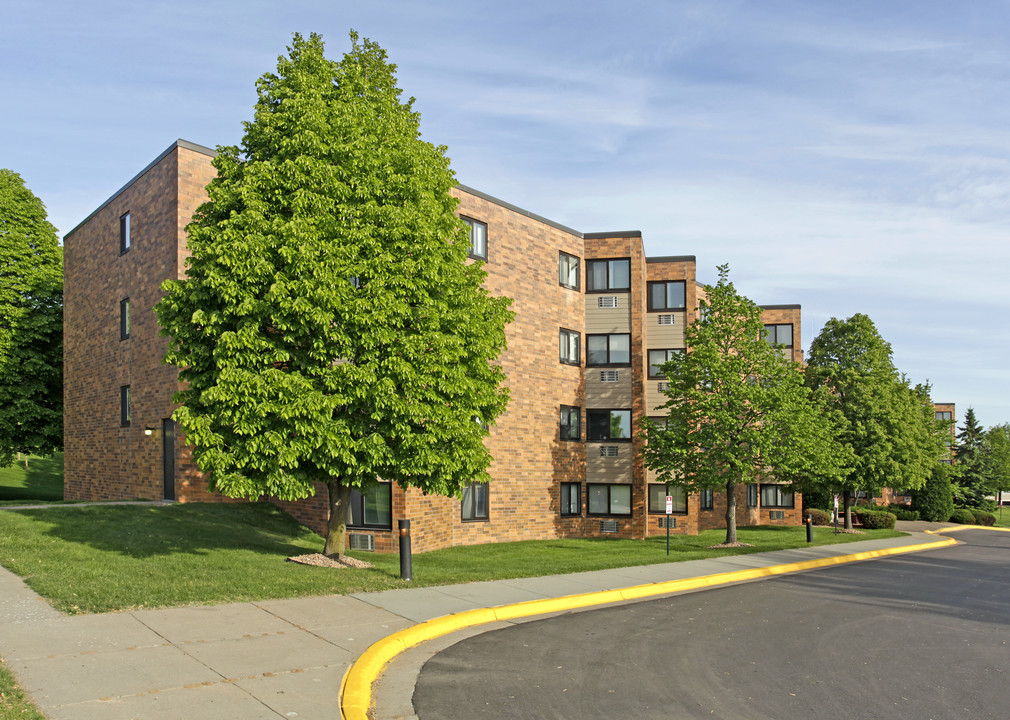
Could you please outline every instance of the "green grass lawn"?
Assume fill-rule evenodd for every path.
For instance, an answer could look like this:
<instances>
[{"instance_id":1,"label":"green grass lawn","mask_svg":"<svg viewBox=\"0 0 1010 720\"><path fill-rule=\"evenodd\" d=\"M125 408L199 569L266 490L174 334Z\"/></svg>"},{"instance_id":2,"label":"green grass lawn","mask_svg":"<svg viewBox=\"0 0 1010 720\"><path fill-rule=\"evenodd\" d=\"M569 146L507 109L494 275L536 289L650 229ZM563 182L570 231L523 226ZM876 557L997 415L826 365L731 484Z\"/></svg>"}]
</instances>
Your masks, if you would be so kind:
<instances>
[{"instance_id":1,"label":"green grass lawn","mask_svg":"<svg viewBox=\"0 0 1010 720\"><path fill-rule=\"evenodd\" d=\"M708 531L696 536L672 537L670 558L665 555L665 536L648 540L586 539L519 542L460 547L413 555L413 583L400 581L397 554L352 553L375 564L373 569L326 569L287 562L286 557L321 551L322 539L267 503L223 505L193 504L147 507L119 506L56 506L41 510L0 511L0 563L26 580L27 584L65 613L81 613L330 594L541 575L704 558L806 546L803 527L740 528L739 540L754 544L749 548L711 550L706 547L723 541L725 531ZM874 531L859 535L833 535L830 528L815 528L815 545L900 535L893 531Z\"/></svg>"},{"instance_id":2,"label":"green grass lawn","mask_svg":"<svg viewBox=\"0 0 1010 720\"><path fill-rule=\"evenodd\" d=\"M22 461L16 461L12 467L0 468L0 504L21 503L27 501L58 501L63 499L63 453L56 453L48 457L29 456L27 471Z\"/></svg>"},{"instance_id":3,"label":"green grass lawn","mask_svg":"<svg viewBox=\"0 0 1010 720\"><path fill-rule=\"evenodd\" d=\"M28 700L23 691L17 684L13 676L0 661L0 720L45 720L45 716L41 714L33 704Z\"/></svg>"}]
</instances>

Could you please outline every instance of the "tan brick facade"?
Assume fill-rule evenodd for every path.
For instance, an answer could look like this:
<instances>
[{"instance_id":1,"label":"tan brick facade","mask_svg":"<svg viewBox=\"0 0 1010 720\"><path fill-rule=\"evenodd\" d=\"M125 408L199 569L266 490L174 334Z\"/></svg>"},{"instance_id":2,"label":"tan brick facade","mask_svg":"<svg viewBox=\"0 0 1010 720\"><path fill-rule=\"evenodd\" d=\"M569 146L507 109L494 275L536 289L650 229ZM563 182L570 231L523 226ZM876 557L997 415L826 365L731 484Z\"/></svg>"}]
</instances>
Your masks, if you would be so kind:
<instances>
[{"instance_id":1,"label":"tan brick facade","mask_svg":"<svg viewBox=\"0 0 1010 720\"><path fill-rule=\"evenodd\" d=\"M656 381L648 379L648 349L683 347L683 326L695 317L699 294L694 257L646 258L641 233L582 234L460 185L455 191L461 215L487 224L487 287L491 293L511 297L516 318L507 328L507 349L500 359L511 393L509 408L492 428L487 441L492 457L488 520L463 522L460 501L392 487L392 526L389 530L355 529L353 533L373 535L376 551L397 549L397 519L410 518L414 551L485 542L601 535L640 538L664 532L658 515L648 513L649 475L643 465L637 432L654 403ZM226 500L207 490L206 479L192 463L190 450L180 435L170 447L171 475L166 485L164 422L171 417L178 373L161 362L167 341L159 336L152 308L159 298L161 281L184 275L185 229L197 207L206 199L205 186L214 175L212 151L179 140L65 238L65 494L68 499L172 498L183 502ZM587 441L587 410L619 409L631 410L632 439L613 443ZM630 366L588 367L586 334L624 333L630 335ZM587 292L586 260L629 259L630 287L619 292ZM686 303L663 323L648 306L647 282L684 281ZM630 486L631 515L589 514L589 485ZM714 510L700 511L698 496L691 496L674 532L685 533L722 526L725 500L716 493ZM320 486L314 499L276 503L309 526L321 531L326 521L325 487ZM768 510L747 509L745 488L739 489L738 524L798 524L800 504L773 520ZM765 322L793 324L797 359L801 359L799 306L771 306L765 310ZM581 364L566 364L559 360L559 331L564 328L580 333ZM561 406L580 408L580 440L561 440L559 418ZM579 258L580 287L571 289L559 283L559 253ZM581 511L572 517L561 513L562 483L577 483ZM130 386L131 418L127 427L120 424L120 386ZM120 340L120 300L130 298L130 336ZM130 213L130 249L120 255L120 217ZM611 384L601 382L601 371L613 369L620 378Z\"/></svg>"}]
</instances>

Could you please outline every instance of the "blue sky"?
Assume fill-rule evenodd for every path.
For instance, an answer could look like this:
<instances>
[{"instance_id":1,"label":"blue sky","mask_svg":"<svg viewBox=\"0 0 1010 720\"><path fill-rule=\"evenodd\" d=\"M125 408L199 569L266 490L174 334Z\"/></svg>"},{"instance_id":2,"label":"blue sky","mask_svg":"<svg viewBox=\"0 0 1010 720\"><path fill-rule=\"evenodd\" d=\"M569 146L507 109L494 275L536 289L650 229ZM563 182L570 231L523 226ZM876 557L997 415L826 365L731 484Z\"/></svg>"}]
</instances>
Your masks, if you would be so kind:
<instances>
[{"instance_id":1,"label":"blue sky","mask_svg":"<svg viewBox=\"0 0 1010 720\"><path fill-rule=\"evenodd\" d=\"M641 229L648 255L696 254L701 280L715 281L715 266L728 261L737 289L761 304L802 303L804 349L828 318L867 313L893 347L896 365L915 382L931 381L935 401L957 402L959 421L971 405L985 426L1010 421L1010 107L1010 5L992 0L875 2L682 0L482 3L457 0L245 0L48 2L7 2L0 25L0 70L6 110L0 114L0 166L18 171L44 203L61 234L71 229L178 137L209 146L238 143L255 101L254 80L273 68L295 32L323 34L331 58L346 52L350 28L382 44L397 65L404 94L415 97L426 139L447 146L459 181L584 232Z\"/></svg>"}]
</instances>

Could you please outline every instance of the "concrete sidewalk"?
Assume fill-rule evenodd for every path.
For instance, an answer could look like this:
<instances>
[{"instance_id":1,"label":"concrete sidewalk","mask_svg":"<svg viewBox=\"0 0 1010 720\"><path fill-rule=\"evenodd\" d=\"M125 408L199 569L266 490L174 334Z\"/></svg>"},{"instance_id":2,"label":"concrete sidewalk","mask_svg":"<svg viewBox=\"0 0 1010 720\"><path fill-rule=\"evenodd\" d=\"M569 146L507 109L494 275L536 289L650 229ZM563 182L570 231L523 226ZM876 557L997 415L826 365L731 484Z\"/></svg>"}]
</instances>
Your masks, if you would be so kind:
<instances>
[{"instance_id":1,"label":"concrete sidewalk","mask_svg":"<svg viewBox=\"0 0 1010 720\"><path fill-rule=\"evenodd\" d=\"M79 616L62 616L25 586L20 579L0 567L0 655L50 720L187 720L307 718L338 718L340 681L351 663L372 643L416 623L460 611L768 566L934 542L937 537L916 532L906 537L676 563L553 576L359 594ZM503 626L501 622L450 635L405 652L391 664L377 687L377 718L412 717L410 698L418 671L427 657L465 636Z\"/></svg>"}]
</instances>

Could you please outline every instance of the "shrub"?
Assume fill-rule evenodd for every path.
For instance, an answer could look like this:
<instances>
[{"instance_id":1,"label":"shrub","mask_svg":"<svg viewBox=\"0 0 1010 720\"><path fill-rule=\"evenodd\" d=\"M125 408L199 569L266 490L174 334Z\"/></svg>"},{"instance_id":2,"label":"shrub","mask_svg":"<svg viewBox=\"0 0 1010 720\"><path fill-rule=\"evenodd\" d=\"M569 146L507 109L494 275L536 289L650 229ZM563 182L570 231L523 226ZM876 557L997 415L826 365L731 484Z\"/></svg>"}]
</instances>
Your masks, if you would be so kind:
<instances>
[{"instance_id":1,"label":"shrub","mask_svg":"<svg viewBox=\"0 0 1010 720\"><path fill-rule=\"evenodd\" d=\"M934 522L947 521L953 511L953 500L949 474L949 465L937 464L934 469L932 474L923 487L913 493L913 509L917 510L921 519Z\"/></svg>"},{"instance_id":2,"label":"shrub","mask_svg":"<svg viewBox=\"0 0 1010 720\"><path fill-rule=\"evenodd\" d=\"M983 510L977 509L972 509L971 511L974 518L974 524L984 526L993 526L996 519L994 515Z\"/></svg>"},{"instance_id":3,"label":"shrub","mask_svg":"<svg viewBox=\"0 0 1010 720\"><path fill-rule=\"evenodd\" d=\"M893 529L897 518L893 513L876 509L869 509L861 507L854 510L859 518L860 523L867 529Z\"/></svg>"},{"instance_id":4,"label":"shrub","mask_svg":"<svg viewBox=\"0 0 1010 720\"><path fill-rule=\"evenodd\" d=\"M811 508L806 510L805 509L804 520L808 515L811 519L813 525L820 526L826 526L831 524L831 514L819 509Z\"/></svg>"},{"instance_id":5,"label":"shrub","mask_svg":"<svg viewBox=\"0 0 1010 720\"><path fill-rule=\"evenodd\" d=\"M975 524L975 518L973 514L969 509L960 508L953 511L949 519L950 522L965 524Z\"/></svg>"},{"instance_id":6,"label":"shrub","mask_svg":"<svg viewBox=\"0 0 1010 720\"><path fill-rule=\"evenodd\" d=\"M898 520L909 521L919 520L920 516L919 512L906 505L897 505L893 504L887 507L887 511L895 515Z\"/></svg>"}]
</instances>

